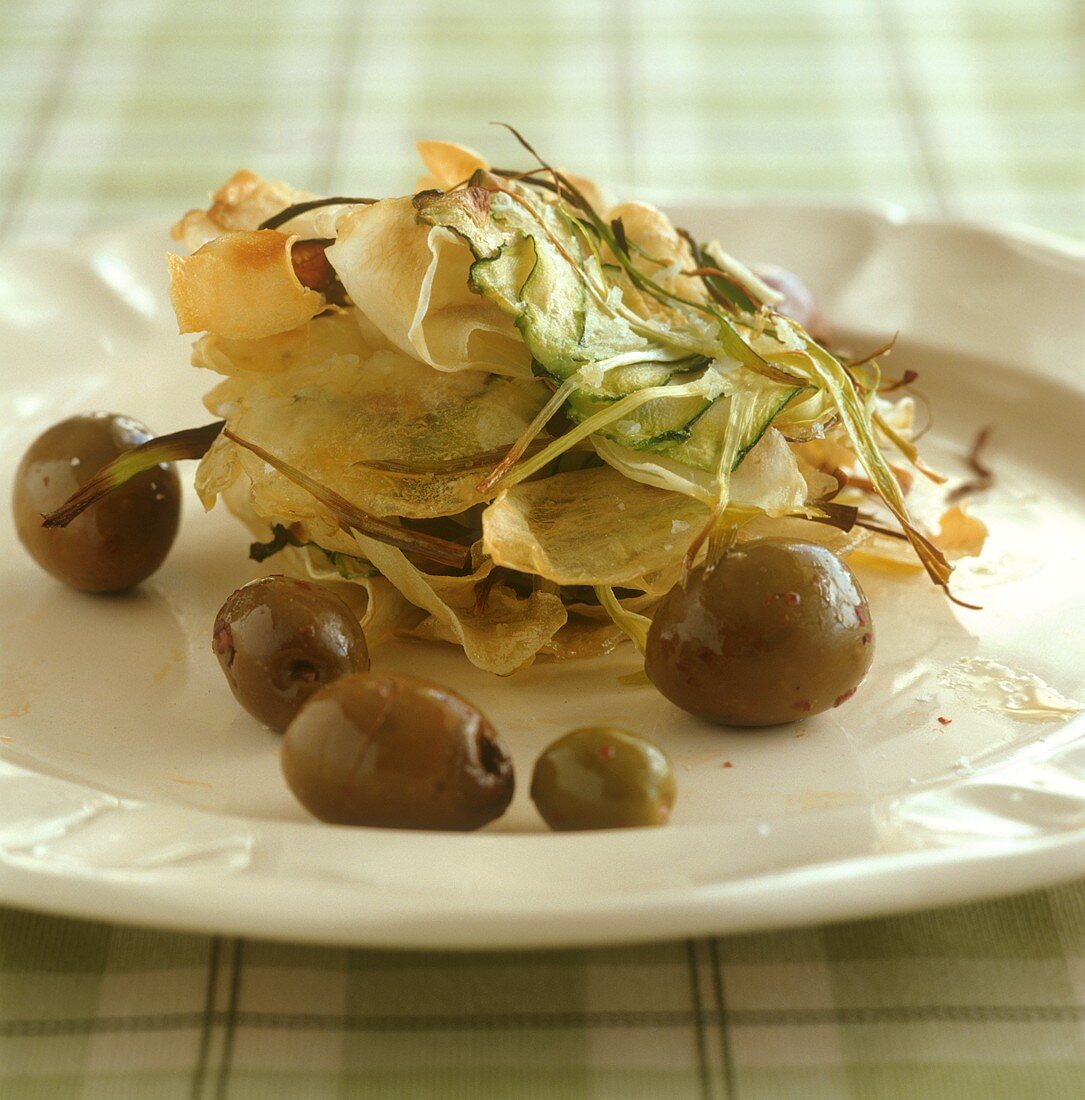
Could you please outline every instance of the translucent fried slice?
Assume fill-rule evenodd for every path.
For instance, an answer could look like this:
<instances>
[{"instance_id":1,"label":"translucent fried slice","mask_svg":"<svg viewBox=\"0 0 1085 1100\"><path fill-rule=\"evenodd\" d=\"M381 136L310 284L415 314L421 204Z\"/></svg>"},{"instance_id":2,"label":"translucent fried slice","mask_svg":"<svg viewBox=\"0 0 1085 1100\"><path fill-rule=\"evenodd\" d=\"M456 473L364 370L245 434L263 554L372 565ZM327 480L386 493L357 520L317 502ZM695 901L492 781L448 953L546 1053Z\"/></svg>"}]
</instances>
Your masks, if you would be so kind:
<instances>
[{"instance_id":1,"label":"translucent fried slice","mask_svg":"<svg viewBox=\"0 0 1085 1100\"><path fill-rule=\"evenodd\" d=\"M284 183L268 181L248 169L243 169L238 171L210 196L211 202L206 210L193 209L187 212L171 230L174 239L183 241L190 251L194 251L211 240L227 232L239 230L255 230L262 222L287 207L317 197L311 193L297 190ZM298 222L291 226L292 231L303 236L319 236L324 234L305 232Z\"/></svg>"},{"instance_id":2,"label":"translucent fried slice","mask_svg":"<svg viewBox=\"0 0 1085 1100\"><path fill-rule=\"evenodd\" d=\"M607 466L559 474L541 481L524 482L502 493L483 514L483 549L498 564L544 577L560 585L619 585L641 589L650 585L655 575L675 567L708 518L708 508L692 498L634 482Z\"/></svg>"},{"instance_id":3,"label":"translucent fried slice","mask_svg":"<svg viewBox=\"0 0 1085 1100\"><path fill-rule=\"evenodd\" d=\"M295 238L272 230L227 233L204 245L189 257L169 254L170 295L180 332L209 332L235 339L257 339L287 332L306 323L324 307L324 296L298 282L291 260L291 246Z\"/></svg>"},{"instance_id":4,"label":"translucent fried slice","mask_svg":"<svg viewBox=\"0 0 1085 1100\"><path fill-rule=\"evenodd\" d=\"M434 140L418 141L415 147L429 175L418 180L417 191L429 188L449 189L468 180L478 169L488 169L491 165L478 153L469 147L457 143Z\"/></svg>"},{"instance_id":5,"label":"translucent fried slice","mask_svg":"<svg viewBox=\"0 0 1085 1100\"><path fill-rule=\"evenodd\" d=\"M977 556L981 553L988 534L988 528L983 521L965 511L958 505L953 505L941 516L939 530L933 540L950 561L966 557Z\"/></svg>"},{"instance_id":6,"label":"translucent fried slice","mask_svg":"<svg viewBox=\"0 0 1085 1100\"><path fill-rule=\"evenodd\" d=\"M491 574L494 562L484 559L469 576L432 575L419 570L400 551L364 536L349 536L328 520L297 526L300 537L318 542L324 547L366 559L380 575L362 576L346 581L322 565L321 556L301 547L284 550L282 560L291 573L331 580L376 642L392 633L408 633L461 645L469 659L478 667L504 676L530 663L565 623L567 614L558 595L540 591L521 598L506 585L495 584L481 601L479 587ZM255 501L245 478L237 478L222 491L225 503L257 539L267 539L273 523L292 523L292 515L266 515Z\"/></svg>"},{"instance_id":7,"label":"translucent fried slice","mask_svg":"<svg viewBox=\"0 0 1085 1100\"><path fill-rule=\"evenodd\" d=\"M478 372L439 372L395 351L382 350L365 357L346 353L270 375L229 378L212 392L212 403L236 435L272 453L366 511L379 516L426 518L459 513L484 499L475 488L493 459L484 457L511 444L546 400L547 390L536 380L524 382ZM207 456L196 483L206 501L224 479L244 471L251 481L255 505L261 514L317 521L324 513L310 495L248 453L227 459L222 447Z\"/></svg>"},{"instance_id":8,"label":"translucent fried slice","mask_svg":"<svg viewBox=\"0 0 1085 1100\"><path fill-rule=\"evenodd\" d=\"M246 385L252 380L249 376L283 374L284 383L289 385L292 377L283 373L306 365L318 364L337 356L354 356L360 362L375 352L390 346L381 333L372 326L355 310L331 307L307 324L288 331L257 339L237 339L209 334L196 341L192 353L192 364L229 377L239 376Z\"/></svg>"},{"instance_id":9,"label":"translucent fried slice","mask_svg":"<svg viewBox=\"0 0 1085 1100\"><path fill-rule=\"evenodd\" d=\"M470 289L469 277L473 256L461 238L446 228L419 224L411 198L400 198L355 208L339 222L338 241L325 252L356 306L399 349L442 371L483 370L505 375L530 377L530 355L511 320L492 303Z\"/></svg>"},{"instance_id":10,"label":"translucent fried slice","mask_svg":"<svg viewBox=\"0 0 1085 1100\"><path fill-rule=\"evenodd\" d=\"M731 476L729 500L733 503L757 508L771 515L781 515L803 510L809 497L808 484L799 468L795 454L779 432L769 427ZM678 462L667 455L638 452L597 437L593 442L600 456L628 479L693 497L710 504L717 498L714 474Z\"/></svg>"},{"instance_id":11,"label":"translucent fried slice","mask_svg":"<svg viewBox=\"0 0 1085 1100\"><path fill-rule=\"evenodd\" d=\"M570 609L568 620L540 651L540 655L563 660L589 658L608 654L627 641L627 635L609 619L602 620L577 614Z\"/></svg>"},{"instance_id":12,"label":"translucent fried slice","mask_svg":"<svg viewBox=\"0 0 1085 1100\"><path fill-rule=\"evenodd\" d=\"M203 336L193 347L191 360L192 365L229 376L246 373L283 371L297 364L308 351L310 339L308 324L257 339L240 339L210 334Z\"/></svg>"},{"instance_id":13,"label":"translucent fried slice","mask_svg":"<svg viewBox=\"0 0 1085 1100\"><path fill-rule=\"evenodd\" d=\"M951 562L981 554L989 530L983 521L965 511L960 506L952 505L940 516L938 531L929 539ZM856 558L891 571L921 572L923 568L906 541L876 532L871 534L856 551Z\"/></svg>"},{"instance_id":14,"label":"translucent fried slice","mask_svg":"<svg viewBox=\"0 0 1085 1100\"><path fill-rule=\"evenodd\" d=\"M529 664L566 621L567 614L559 597L551 593L536 591L521 599L508 585L496 584L482 601L479 597L479 585L487 578L494 563L485 559L475 572L466 577L438 576L422 573L397 549L360 536L358 542L365 555L409 602L430 614L415 635L448 641L462 646L469 660L478 667L502 675L507 675Z\"/></svg>"},{"instance_id":15,"label":"translucent fried slice","mask_svg":"<svg viewBox=\"0 0 1085 1100\"><path fill-rule=\"evenodd\" d=\"M651 204L636 201L622 203L612 208L606 216L612 222L620 219L626 240L631 245L630 258L635 266L668 290L692 301L703 301L707 297L702 279L681 274L696 267L697 263L689 244L677 231L667 215ZM640 299L651 303L650 312L659 312L666 308L652 299Z\"/></svg>"},{"instance_id":16,"label":"translucent fried slice","mask_svg":"<svg viewBox=\"0 0 1085 1100\"><path fill-rule=\"evenodd\" d=\"M413 628L426 614L411 604L389 581L374 570L368 575L360 575L346 581L330 564L326 555L310 547L290 547L284 549L274 559L275 569L297 577L314 579L329 587L344 600L359 619L370 648L402 631ZM236 482L222 494L228 508L258 541L266 541L277 518L270 521L258 515L252 507L249 495L241 482ZM358 545L350 540L349 549L357 553ZM308 537L308 532L299 528L299 534Z\"/></svg>"}]
</instances>

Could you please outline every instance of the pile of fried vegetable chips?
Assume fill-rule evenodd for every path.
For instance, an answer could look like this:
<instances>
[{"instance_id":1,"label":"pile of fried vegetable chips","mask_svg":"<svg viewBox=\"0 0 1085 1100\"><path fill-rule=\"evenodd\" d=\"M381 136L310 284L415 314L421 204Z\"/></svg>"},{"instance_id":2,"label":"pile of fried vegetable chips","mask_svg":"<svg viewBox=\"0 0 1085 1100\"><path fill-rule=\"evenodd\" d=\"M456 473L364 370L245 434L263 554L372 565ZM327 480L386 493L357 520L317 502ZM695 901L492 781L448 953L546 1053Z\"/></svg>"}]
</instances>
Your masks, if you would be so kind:
<instances>
[{"instance_id":1,"label":"pile of fried vegetable chips","mask_svg":"<svg viewBox=\"0 0 1085 1100\"><path fill-rule=\"evenodd\" d=\"M944 585L949 569L936 545L912 524L900 491L910 459L911 400L879 396L875 363L848 369L782 312L780 294L716 245L693 242L647 203L615 203L596 185L552 171L498 173L463 147L428 141L419 147L429 176L413 197L317 204L268 229L263 223L315 197L240 171L215 194L209 210L189 212L174 230L191 255L170 257L173 300L182 332L200 332L192 362L221 376L205 403L228 426L198 468L197 488L207 508L220 496L260 541L286 529L285 564L343 585L372 639L391 632L456 643L481 668L505 675L544 655L568 657L606 653L681 575L684 559L706 553L719 529L739 538L778 534L820 541L847 553L861 538L843 475L857 472L886 516L896 521L912 560ZM460 550L462 562L453 566L353 529L310 488L314 482L363 512ZM313 242L329 267L323 284L299 270L299 242ZM881 447L897 451L892 469Z\"/></svg>"}]
</instances>

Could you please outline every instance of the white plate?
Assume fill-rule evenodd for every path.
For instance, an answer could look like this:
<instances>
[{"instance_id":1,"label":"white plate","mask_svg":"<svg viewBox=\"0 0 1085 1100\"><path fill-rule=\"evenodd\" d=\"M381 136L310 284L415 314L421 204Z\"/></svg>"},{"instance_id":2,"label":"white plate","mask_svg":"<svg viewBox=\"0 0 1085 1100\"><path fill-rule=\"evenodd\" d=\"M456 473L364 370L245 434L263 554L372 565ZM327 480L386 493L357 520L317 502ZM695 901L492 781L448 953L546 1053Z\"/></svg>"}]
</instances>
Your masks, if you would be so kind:
<instances>
[{"instance_id":1,"label":"white plate","mask_svg":"<svg viewBox=\"0 0 1085 1100\"><path fill-rule=\"evenodd\" d=\"M680 220L744 257L773 259L804 274L840 326L876 342L900 330L893 368L917 367L937 417L925 446L952 473L977 428L992 423L999 487L974 507L993 529L989 550L962 582L985 610L956 609L920 577L864 575L877 624L878 652L872 676L848 706L790 728L744 733L717 730L685 717L648 687L621 687L631 654L588 664L541 665L505 681L477 672L451 648L401 644L377 651L377 665L447 681L481 704L507 738L517 763L520 789L511 812L492 832L452 836L333 828L307 820L278 777L276 740L235 706L209 649L210 623L222 599L250 573L246 535L223 513L206 514L189 498L181 536L165 567L135 595L98 599L70 592L38 571L20 550L6 514L0 559L3 666L0 678L0 901L54 912L188 929L349 944L467 947L601 943L779 926L942 904L1047 884L1085 874L1085 723L1062 716L1027 722L984 708L976 691L939 681L961 659L980 657L1037 675L1067 696L1084 698L1085 372L1085 257L1080 249L1034 233L909 221L899 211L705 206L681 209ZM26 246L0 256L0 346L3 350L0 446L5 486L23 448L46 425L76 411L104 408L132 413L163 432L205 421L198 397L212 379L187 366L187 341L176 336L165 296L164 235L141 228L66 246ZM666 744L677 764L681 796L671 828L570 835L542 833L524 792L535 755L552 737L577 724L600 721L630 725Z\"/></svg>"}]
</instances>

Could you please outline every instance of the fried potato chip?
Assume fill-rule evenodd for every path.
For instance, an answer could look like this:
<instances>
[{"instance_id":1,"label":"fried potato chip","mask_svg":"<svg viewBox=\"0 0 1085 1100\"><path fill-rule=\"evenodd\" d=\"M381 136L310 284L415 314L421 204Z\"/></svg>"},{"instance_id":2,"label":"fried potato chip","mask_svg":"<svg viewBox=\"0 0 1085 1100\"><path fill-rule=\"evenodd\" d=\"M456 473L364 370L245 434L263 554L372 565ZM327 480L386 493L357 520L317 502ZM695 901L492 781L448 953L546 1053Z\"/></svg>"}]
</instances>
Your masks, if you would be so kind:
<instances>
[{"instance_id":1,"label":"fried potato chip","mask_svg":"<svg viewBox=\"0 0 1085 1100\"><path fill-rule=\"evenodd\" d=\"M439 372L395 350L367 351L360 333L351 341L340 329L343 323L322 318L312 324L310 348L294 367L282 371L230 377L209 395L211 410L227 419L234 434L269 451L374 515L422 518L456 514L483 500L476 487L492 460L485 457L513 442L546 401L547 391L537 380L521 381L473 371ZM314 521L327 516L310 495L247 452L236 456L237 468L224 456L232 444L221 439L203 460L196 485L206 501L227 478L247 472L258 512ZM341 353L319 358L323 350L337 345Z\"/></svg>"},{"instance_id":2,"label":"fried potato chip","mask_svg":"<svg viewBox=\"0 0 1085 1100\"><path fill-rule=\"evenodd\" d=\"M529 378L531 358L511 319L490 302L470 289L468 277L473 258L464 241L448 229L419 224L411 198L400 198L354 209L340 221L337 241L325 253L357 308L400 350L441 371L484 370L506 375Z\"/></svg>"},{"instance_id":3,"label":"fried potato chip","mask_svg":"<svg viewBox=\"0 0 1085 1100\"><path fill-rule=\"evenodd\" d=\"M931 537L931 541L951 561L980 555L988 533L987 524L963 510L960 506L953 505L940 516L938 532ZM907 542L878 533L872 533L855 551L856 559L893 572L916 573L922 572L922 566L911 552Z\"/></svg>"},{"instance_id":4,"label":"fried potato chip","mask_svg":"<svg viewBox=\"0 0 1085 1100\"><path fill-rule=\"evenodd\" d=\"M469 660L478 667L502 675L507 675L531 663L540 648L546 645L567 619L567 614L559 596L538 590L521 599L508 585L495 584L484 599L480 598L479 585L486 580L494 565L487 559L472 575L464 577L436 576L420 572L399 550L359 535L358 542L365 555L413 605L430 612L415 635L448 641L462 646Z\"/></svg>"},{"instance_id":5,"label":"fried potato chip","mask_svg":"<svg viewBox=\"0 0 1085 1100\"><path fill-rule=\"evenodd\" d=\"M227 233L204 245L190 256L168 255L171 299L181 333L204 331L231 338L255 339L284 333L307 322L324 307L324 296L298 282L291 260L291 247L295 238L272 230Z\"/></svg>"},{"instance_id":6,"label":"fried potato chip","mask_svg":"<svg viewBox=\"0 0 1085 1100\"><path fill-rule=\"evenodd\" d=\"M984 522L963 510L960 505L953 505L941 516L938 534L932 539L951 561L980 554L986 541L988 529Z\"/></svg>"},{"instance_id":7,"label":"fried potato chip","mask_svg":"<svg viewBox=\"0 0 1085 1100\"><path fill-rule=\"evenodd\" d=\"M692 498L634 482L607 466L559 474L544 480L524 482L500 494L483 515L483 549L499 565L544 577L560 585L619 585L638 588L649 586L653 575L675 567L708 518L709 508Z\"/></svg>"},{"instance_id":8,"label":"fried potato chip","mask_svg":"<svg viewBox=\"0 0 1085 1100\"><path fill-rule=\"evenodd\" d=\"M229 377L240 376L243 386L250 384L252 374L264 375L265 385L273 385L267 377L307 365L319 364L331 358L352 355L360 362L378 350L386 350L392 346L357 310L331 307L307 324L288 331L257 339L235 339L209 334L198 340L193 347L192 364ZM282 384L289 387L294 376L284 376ZM215 412L215 406L209 403L208 408Z\"/></svg>"},{"instance_id":9,"label":"fried potato chip","mask_svg":"<svg viewBox=\"0 0 1085 1100\"><path fill-rule=\"evenodd\" d=\"M574 613L570 609L568 620L540 651L540 655L561 660L582 659L600 656L610 653L628 641L628 635L608 618L604 621Z\"/></svg>"},{"instance_id":10,"label":"fried potato chip","mask_svg":"<svg viewBox=\"0 0 1085 1100\"><path fill-rule=\"evenodd\" d=\"M627 241L636 247L630 250L630 258L636 267L668 290L694 301L705 301L706 293L702 279L681 274L698 266L688 242L680 236L672 222L662 211L648 203L634 201L621 203L609 210L606 216L609 221L621 221ZM640 302L650 302L655 311L662 308L659 302L641 297Z\"/></svg>"},{"instance_id":11,"label":"fried potato chip","mask_svg":"<svg viewBox=\"0 0 1085 1100\"><path fill-rule=\"evenodd\" d=\"M470 179L476 170L490 168L489 163L478 153L469 147L451 142L432 140L418 141L415 147L429 175L418 180L417 189L435 188L447 190Z\"/></svg>"},{"instance_id":12,"label":"fried potato chip","mask_svg":"<svg viewBox=\"0 0 1085 1100\"><path fill-rule=\"evenodd\" d=\"M310 344L310 325L306 324L293 329L256 339L239 339L209 334L200 338L193 347L191 361L193 365L228 376L256 372L280 372L296 365L307 354Z\"/></svg>"},{"instance_id":13,"label":"fried potato chip","mask_svg":"<svg viewBox=\"0 0 1085 1100\"><path fill-rule=\"evenodd\" d=\"M237 172L218 189L211 194L211 203L207 210L194 209L189 211L173 226L171 233L174 239L183 241L191 252L224 233L240 230L256 230L261 223L289 206L315 198L311 193L297 190L284 183L267 181L251 170L243 169Z\"/></svg>"}]
</instances>

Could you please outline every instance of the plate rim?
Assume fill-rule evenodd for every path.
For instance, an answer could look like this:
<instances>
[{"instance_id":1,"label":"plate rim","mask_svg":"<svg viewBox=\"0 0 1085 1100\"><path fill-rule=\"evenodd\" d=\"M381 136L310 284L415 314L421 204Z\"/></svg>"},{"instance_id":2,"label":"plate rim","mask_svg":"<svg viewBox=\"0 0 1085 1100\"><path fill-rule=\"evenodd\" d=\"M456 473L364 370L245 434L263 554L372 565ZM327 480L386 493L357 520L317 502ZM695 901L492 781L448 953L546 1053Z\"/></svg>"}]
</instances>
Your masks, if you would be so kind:
<instances>
[{"instance_id":1,"label":"plate rim","mask_svg":"<svg viewBox=\"0 0 1085 1100\"><path fill-rule=\"evenodd\" d=\"M434 933L434 918L389 920L389 912L334 914L331 920L300 924L296 913L274 912L255 928L235 899L213 906L205 893L197 898L189 878L173 893L160 880L87 875L72 868L14 866L0 849L0 903L65 916L194 932L311 943L415 949L533 949L641 942L669 938L798 926L964 903L1050 885L1080 877L1085 870L1085 824L1039 837L994 841L976 839L955 845L818 860L794 868L753 874L679 889L605 896L594 902L529 898L474 923L460 934ZM969 232L1030 247L1023 263L1071 263L1085 277L1085 241L1018 223L984 219L914 215L895 203L798 201L727 196L700 197L685 194L672 198L671 205L705 211L785 210L794 215L827 212L876 220L893 232L924 228ZM89 232L75 239L43 237L40 242L78 250L118 236L164 233L159 222L144 221ZM1085 744L1085 720L1077 719L1064 728L1068 747ZM623 919L603 928L604 907L625 904ZM256 831L274 832L279 825L302 828L310 826L248 819ZM0 248L0 259L37 243L27 239ZM1001 870L996 881L983 881L980 872L995 865ZM192 807L184 812L217 819L229 816ZM172 917L160 908L167 897L175 907ZM847 900L841 903L838 892L844 883L850 888ZM236 885L243 879L229 874L220 880Z\"/></svg>"}]
</instances>

